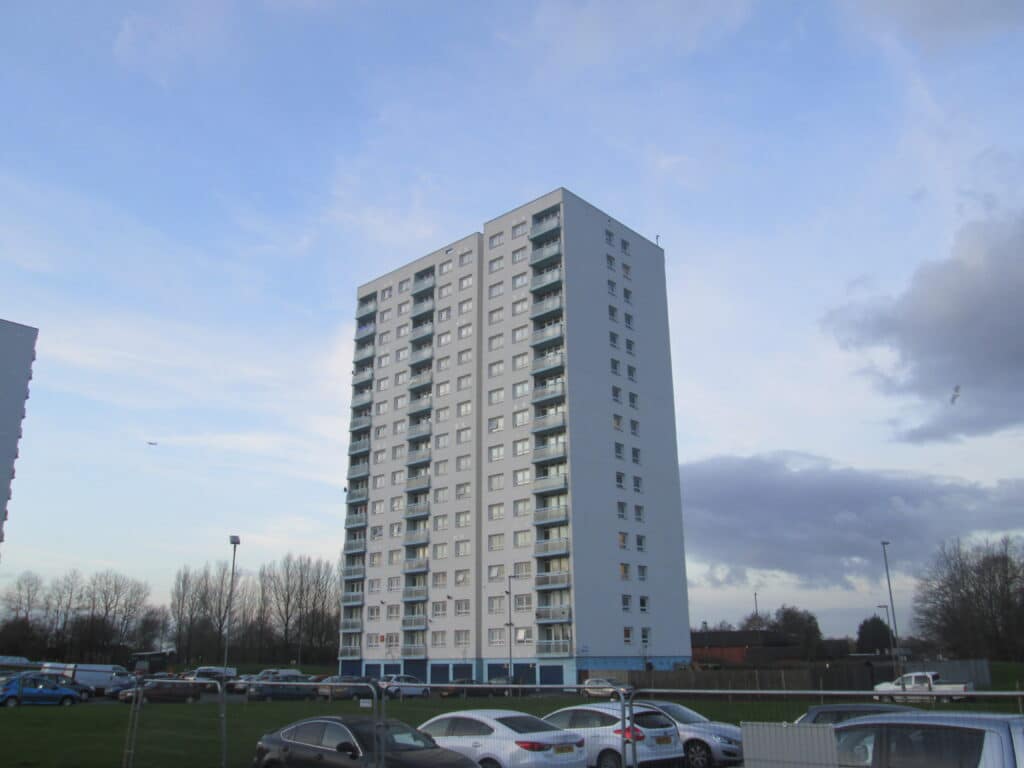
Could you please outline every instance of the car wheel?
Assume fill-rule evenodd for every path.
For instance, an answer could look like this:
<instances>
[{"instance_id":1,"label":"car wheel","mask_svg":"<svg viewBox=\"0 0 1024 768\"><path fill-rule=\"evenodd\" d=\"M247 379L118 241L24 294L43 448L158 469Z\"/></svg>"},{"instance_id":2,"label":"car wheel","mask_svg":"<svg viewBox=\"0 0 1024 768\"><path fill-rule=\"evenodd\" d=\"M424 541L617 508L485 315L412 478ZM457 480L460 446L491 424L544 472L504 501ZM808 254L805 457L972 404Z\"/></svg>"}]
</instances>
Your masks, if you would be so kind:
<instances>
[{"instance_id":1,"label":"car wheel","mask_svg":"<svg viewBox=\"0 0 1024 768\"><path fill-rule=\"evenodd\" d=\"M597 763L597 768L622 768L622 761L621 757L617 752L606 750L599 755Z\"/></svg>"},{"instance_id":2,"label":"car wheel","mask_svg":"<svg viewBox=\"0 0 1024 768\"><path fill-rule=\"evenodd\" d=\"M17 699L13 697L6 699L3 706L7 707L11 708L16 707L20 704Z\"/></svg>"},{"instance_id":3,"label":"car wheel","mask_svg":"<svg viewBox=\"0 0 1024 768\"><path fill-rule=\"evenodd\" d=\"M483 759L479 763L480 768L501 768L500 764L493 760L489 759Z\"/></svg>"},{"instance_id":4,"label":"car wheel","mask_svg":"<svg viewBox=\"0 0 1024 768\"><path fill-rule=\"evenodd\" d=\"M692 741L687 743L685 749L687 764L688 768L710 768L713 764L713 760L710 748L702 742L698 741Z\"/></svg>"},{"instance_id":5,"label":"car wheel","mask_svg":"<svg viewBox=\"0 0 1024 768\"><path fill-rule=\"evenodd\" d=\"M74 702L71 697L64 696L60 701L60 706L64 707L68 707L72 706Z\"/></svg>"}]
</instances>

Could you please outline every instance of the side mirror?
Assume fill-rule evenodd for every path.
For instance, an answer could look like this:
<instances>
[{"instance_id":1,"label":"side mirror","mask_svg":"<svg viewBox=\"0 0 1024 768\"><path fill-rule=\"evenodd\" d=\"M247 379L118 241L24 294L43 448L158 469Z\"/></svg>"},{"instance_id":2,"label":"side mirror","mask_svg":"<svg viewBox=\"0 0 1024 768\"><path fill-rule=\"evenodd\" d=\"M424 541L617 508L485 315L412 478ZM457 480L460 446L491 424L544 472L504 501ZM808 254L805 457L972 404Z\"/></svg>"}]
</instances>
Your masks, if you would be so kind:
<instances>
[{"instance_id":1,"label":"side mirror","mask_svg":"<svg viewBox=\"0 0 1024 768\"><path fill-rule=\"evenodd\" d=\"M344 754L351 759L355 760L359 755L358 748L351 741L345 741L338 744L336 748L337 752Z\"/></svg>"}]
</instances>

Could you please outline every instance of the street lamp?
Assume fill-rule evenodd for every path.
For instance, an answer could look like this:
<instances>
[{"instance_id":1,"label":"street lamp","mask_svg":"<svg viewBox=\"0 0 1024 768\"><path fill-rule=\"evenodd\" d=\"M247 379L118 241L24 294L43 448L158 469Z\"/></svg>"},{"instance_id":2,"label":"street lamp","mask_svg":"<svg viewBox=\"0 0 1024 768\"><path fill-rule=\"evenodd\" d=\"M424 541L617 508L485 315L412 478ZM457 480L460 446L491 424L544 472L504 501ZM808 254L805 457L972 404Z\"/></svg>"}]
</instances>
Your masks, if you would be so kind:
<instances>
[{"instance_id":1,"label":"street lamp","mask_svg":"<svg viewBox=\"0 0 1024 768\"><path fill-rule=\"evenodd\" d=\"M885 604L878 604L876 607L885 611L885 619L889 637L888 636L889 641L890 657L893 661L895 660L893 640L893 636L890 621L889 606Z\"/></svg>"},{"instance_id":2,"label":"street lamp","mask_svg":"<svg viewBox=\"0 0 1024 768\"><path fill-rule=\"evenodd\" d=\"M882 540L881 544L882 548L888 587L890 605L891 609L892 629L893 640L895 644L895 650L897 655L895 659L897 678L901 672L901 668L899 656L899 641L896 616L891 579L887 555L887 547L891 542Z\"/></svg>"},{"instance_id":3,"label":"street lamp","mask_svg":"<svg viewBox=\"0 0 1024 768\"><path fill-rule=\"evenodd\" d=\"M240 537L236 535L230 535L229 542L232 547L232 561L225 621L223 666L221 676L220 705L221 735L221 768L226 768L227 762L226 715L226 683L230 626L235 576L235 568L237 548L240 543Z\"/></svg>"}]
</instances>

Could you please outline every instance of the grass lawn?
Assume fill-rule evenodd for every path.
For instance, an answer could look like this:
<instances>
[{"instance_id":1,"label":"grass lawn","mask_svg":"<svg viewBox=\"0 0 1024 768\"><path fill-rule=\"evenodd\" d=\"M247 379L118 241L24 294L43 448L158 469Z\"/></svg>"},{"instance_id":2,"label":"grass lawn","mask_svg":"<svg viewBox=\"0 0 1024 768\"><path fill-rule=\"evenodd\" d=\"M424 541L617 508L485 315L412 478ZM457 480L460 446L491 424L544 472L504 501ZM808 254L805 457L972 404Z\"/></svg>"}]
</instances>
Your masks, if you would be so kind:
<instances>
[{"instance_id":1,"label":"grass lawn","mask_svg":"<svg viewBox=\"0 0 1024 768\"><path fill-rule=\"evenodd\" d=\"M112 768L120 765L129 712L126 705L102 702L66 708L30 707L0 710L0 742L3 746L4 768ZM180 768L184 766L219 766L220 752L218 710L215 700L194 704L149 704L141 713L135 765L139 768ZM228 704L228 764L234 768L250 767L256 741L261 735L293 721L318 714L368 714L352 702L333 703L319 702L235 702ZM415 726L441 712L478 707L502 707L543 715L561 707L579 703L581 698L544 696L509 699L431 699L388 703L388 715ZM813 702L806 700L731 701L701 698L682 702L711 718L730 722L795 720ZM994 706L995 702L977 702L948 708L1016 711L1015 703L1007 701L1004 706Z\"/></svg>"}]
</instances>

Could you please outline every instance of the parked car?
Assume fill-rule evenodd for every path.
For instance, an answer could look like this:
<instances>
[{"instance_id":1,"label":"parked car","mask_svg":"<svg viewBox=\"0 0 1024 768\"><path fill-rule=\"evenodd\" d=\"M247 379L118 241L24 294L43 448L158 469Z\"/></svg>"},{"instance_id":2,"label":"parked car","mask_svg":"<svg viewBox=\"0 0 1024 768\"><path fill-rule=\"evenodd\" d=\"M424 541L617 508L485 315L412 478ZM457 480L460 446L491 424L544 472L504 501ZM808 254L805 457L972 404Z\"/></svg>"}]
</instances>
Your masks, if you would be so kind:
<instances>
[{"instance_id":1,"label":"parked car","mask_svg":"<svg viewBox=\"0 0 1024 768\"><path fill-rule=\"evenodd\" d=\"M80 700L77 692L59 685L49 678L40 674L21 672L0 679L0 706L13 707L21 705L48 705L71 706Z\"/></svg>"},{"instance_id":2,"label":"parked car","mask_svg":"<svg viewBox=\"0 0 1024 768\"><path fill-rule=\"evenodd\" d=\"M912 707L891 704L869 703L842 703L836 704L813 706L796 720L794 724L837 724L853 718L877 714L885 714L911 712L920 711Z\"/></svg>"},{"instance_id":3,"label":"parked car","mask_svg":"<svg viewBox=\"0 0 1024 768\"><path fill-rule=\"evenodd\" d=\"M405 697L429 697L430 691L419 679L411 675L393 674L383 675L379 682L380 686L390 698Z\"/></svg>"},{"instance_id":4,"label":"parked car","mask_svg":"<svg viewBox=\"0 0 1024 768\"><path fill-rule=\"evenodd\" d=\"M584 681L581 693L585 696L592 698L608 698L617 701L619 700L618 690L623 690L630 691L633 687L627 683L622 682L613 678L591 678Z\"/></svg>"},{"instance_id":5,"label":"parked car","mask_svg":"<svg viewBox=\"0 0 1024 768\"><path fill-rule=\"evenodd\" d=\"M91 686L95 691L95 695L99 696L107 693L109 688L134 679L130 672L121 665L105 664L56 663L48 662L42 665L41 672L64 675L82 684Z\"/></svg>"},{"instance_id":6,"label":"parked car","mask_svg":"<svg viewBox=\"0 0 1024 768\"><path fill-rule=\"evenodd\" d=\"M261 737L257 744L252 768L269 768L286 764L289 768L367 768L374 765L377 748L374 719L366 717L350 717L324 716L298 721ZM439 746L432 738L396 720L389 720L385 731L384 765L393 768L479 768L477 764L468 758Z\"/></svg>"},{"instance_id":7,"label":"parked car","mask_svg":"<svg viewBox=\"0 0 1024 768\"><path fill-rule=\"evenodd\" d=\"M317 686L308 682L304 676L282 676L272 680L251 680L247 690L248 699L269 701L278 700L314 700L317 695Z\"/></svg>"},{"instance_id":8,"label":"parked car","mask_svg":"<svg viewBox=\"0 0 1024 768\"><path fill-rule=\"evenodd\" d=\"M913 672L902 675L893 682L883 682L874 686L875 700L888 701L907 701L930 702L937 698L941 701L953 701L967 699L974 689L973 683L951 682L940 682L940 675L935 672ZM938 696L920 695L918 694L941 694Z\"/></svg>"},{"instance_id":9,"label":"parked car","mask_svg":"<svg viewBox=\"0 0 1024 768\"><path fill-rule=\"evenodd\" d=\"M1024 717L973 712L917 712L867 716L849 720L835 727L839 765L844 767L899 768L914 766L933 768L1019 768L1024 765Z\"/></svg>"},{"instance_id":10,"label":"parked car","mask_svg":"<svg viewBox=\"0 0 1024 768\"><path fill-rule=\"evenodd\" d=\"M96 695L95 689L91 686L79 682L60 674L52 673L38 673L56 683L60 686L73 690L78 694L80 701L87 702Z\"/></svg>"},{"instance_id":11,"label":"parked car","mask_svg":"<svg viewBox=\"0 0 1024 768\"><path fill-rule=\"evenodd\" d=\"M496 692L492 689L485 686L493 685L493 681L486 683L471 679L465 678L461 678L450 681L450 687L439 688L438 692L440 696L445 698L488 697L494 696ZM481 687L462 687L460 686L483 686Z\"/></svg>"},{"instance_id":12,"label":"parked car","mask_svg":"<svg viewBox=\"0 0 1024 768\"><path fill-rule=\"evenodd\" d=\"M730 723L714 722L697 712L678 703L666 701L641 701L635 703L645 705L661 712L675 722L686 756L687 768L708 768L712 766L724 766L741 764L743 759L742 729Z\"/></svg>"},{"instance_id":13,"label":"parked car","mask_svg":"<svg viewBox=\"0 0 1024 768\"><path fill-rule=\"evenodd\" d=\"M587 755L587 765L599 768L620 768L625 761L621 751L622 737L625 736L628 759L632 757L632 742L636 745L637 760L642 764L649 763L677 764L685 754L674 721L654 708L638 705L634 706L633 717L623 732L620 705L616 703L593 703L560 709L542 718L547 722L560 728L576 732L584 738Z\"/></svg>"},{"instance_id":14,"label":"parked car","mask_svg":"<svg viewBox=\"0 0 1024 768\"><path fill-rule=\"evenodd\" d=\"M124 703L131 703L137 694L141 692L143 702L181 702L190 704L200 699L200 688L188 682L164 679L146 682L142 687L125 689L119 693L118 700Z\"/></svg>"},{"instance_id":15,"label":"parked car","mask_svg":"<svg viewBox=\"0 0 1024 768\"><path fill-rule=\"evenodd\" d=\"M562 768L586 768L587 760L584 738L578 733L564 730L529 714L510 710L481 709L461 711L437 716L420 726L419 730L431 736L441 746L470 758L482 768L525 768L529 766L558 766Z\"/></svg>"},{"instance_id":16,"label":"parked car","mask_svg":"<svg viewBox=\"0 0 1024 768\"><path fill-rule=\"evenodd\" d=\"M323 679L317 690L318 695L323 698L338 699L351 699L356 701L374 697L371 689L374 685L370 678L366 677L344 676L335 675Z\"/></svg>"},{"instance_id":17,"label":"parked car","mask_svg":"<svg viewBox=\"0 0 1024 768\"><path fill-rule=\"evenodd\" d=\"M104 692L104 696L117 700L121 692L125 690L134 688L138 686L140 681L133 677L127 677L108 684Z\"/></svg>"}]
</instances>

